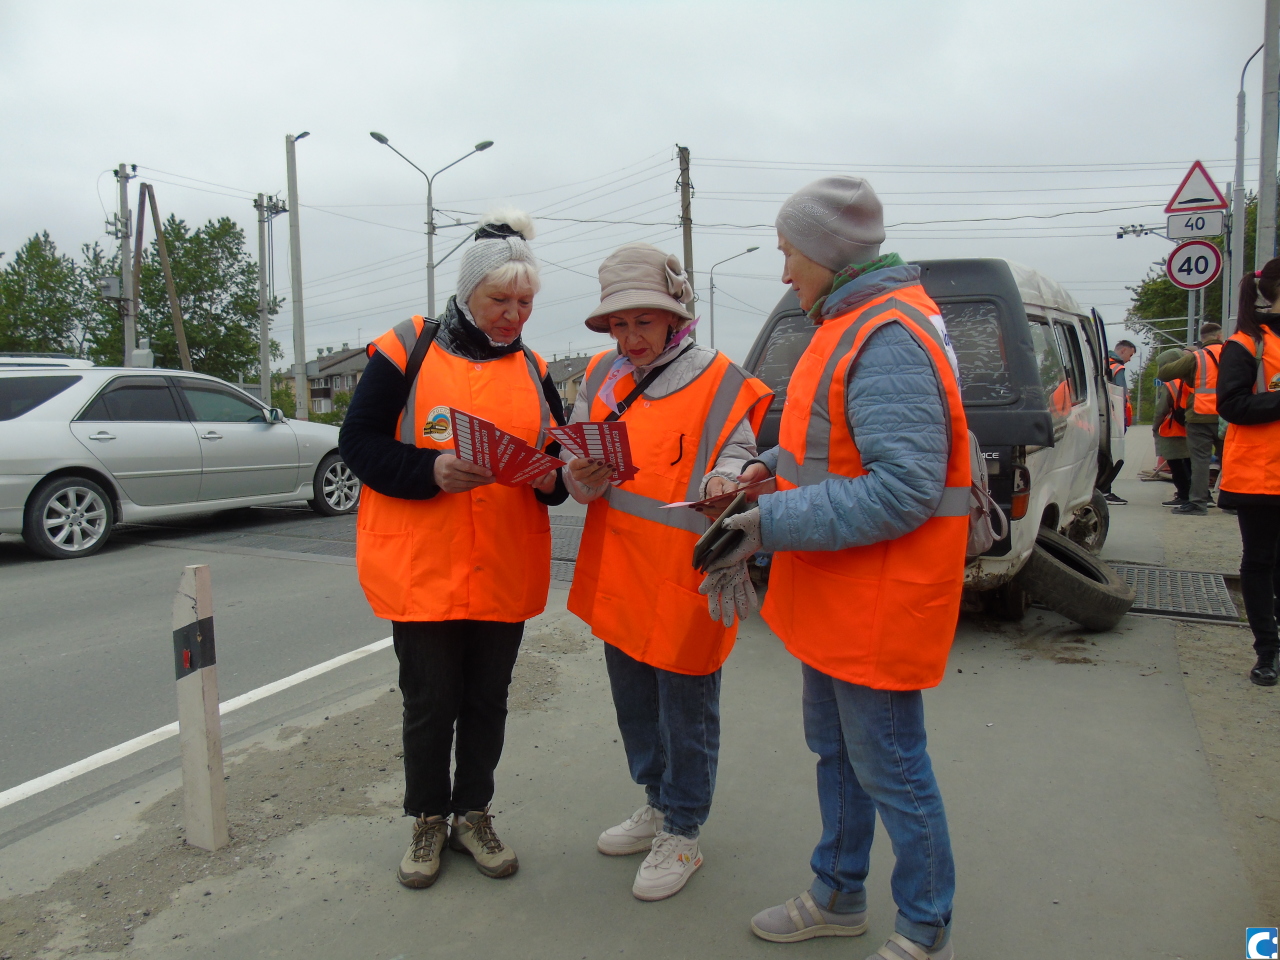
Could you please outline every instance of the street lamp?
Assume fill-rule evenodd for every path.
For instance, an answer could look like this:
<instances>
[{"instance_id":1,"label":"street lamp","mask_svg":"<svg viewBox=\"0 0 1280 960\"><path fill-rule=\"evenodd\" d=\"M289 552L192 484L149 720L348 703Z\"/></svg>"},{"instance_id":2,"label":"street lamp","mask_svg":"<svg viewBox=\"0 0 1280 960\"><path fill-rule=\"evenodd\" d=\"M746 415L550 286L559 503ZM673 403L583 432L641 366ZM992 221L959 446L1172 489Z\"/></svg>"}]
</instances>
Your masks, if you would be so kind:
<instances>
[{"instance_id":1,"label":"street lamp","mask_svg":"<svg viewBox=\"0 0 1280 960\"><path fill-rule=\"evenodd\" d=\"M385 135L372 130L369 135L376 141L392 150L426 178L427 182L427 239L428 243L427 264L429 315L432 319L436 316L434 242L436 227L434 222L433 181L436 176L475 153L482 152L493 145L493 141L486 140L476 144L474 148L466 154L432 174L429 175L393 146Z\"/></svg>"},{"instance_id":2,"label":"street lamp","mask_svg":"<svg viewBox=\"0 0 1280 960\"><path fill-rule=\"evenodd\" d=\"M733 259L758 250L759 246L753 246L737 254L713 264L710 271L710 331L709 335L710 343L710 347L714 350L715 345L714 336L715 296L714 269L718 266Z\"/></svg>"},{"instance_id":3,"label":"street lamp","mask_svg":"<svg viewBox=\"0 0 1280 960\"><path fill-rule=\"evenodd\" d=\"M1234 331L1234 319L1238 311L1237 299L1240 282L1244 272L1245 214L1244 162L1245 112L1246 95L1244 89L1245 74L1250 63L1264 49L1264 43L1247 59L1242 69L1237 100L1236 152L1234 172L1235 180L1232 199L1230 235L1228 244L1229 268L1222 297L1225 310L1224 327Z\"/></svg>"}]
</instances>

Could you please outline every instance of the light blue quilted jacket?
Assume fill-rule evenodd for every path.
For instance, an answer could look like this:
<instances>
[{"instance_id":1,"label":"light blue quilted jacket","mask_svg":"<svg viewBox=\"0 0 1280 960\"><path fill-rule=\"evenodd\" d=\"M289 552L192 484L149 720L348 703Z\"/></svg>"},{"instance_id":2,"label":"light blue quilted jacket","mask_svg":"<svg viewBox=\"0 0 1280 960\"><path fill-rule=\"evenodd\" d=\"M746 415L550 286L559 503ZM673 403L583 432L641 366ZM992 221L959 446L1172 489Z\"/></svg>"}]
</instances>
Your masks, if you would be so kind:
<instances>
[{"instance_id":1,"label":"light blue quilted jacket","mask_svg":"<svg viewBox=\"0 0 1280 960\"><path fill-rule=\"evenodd\" d=\"M837 550L897 538L919 527L936 511L944 491L948 450L945 395L928 354L900 324L888 323L869 337L852 369L847 391L847 413L867 475L853 479L838 479L764 496L759 499L763 547L767 550ZM821 313L826 320L886 293L919 282L919 269L911 264L877 270L848 282L829 298ZM776 446L758 457L775 473L778 454Z\"/></svg>"}]
</instances>

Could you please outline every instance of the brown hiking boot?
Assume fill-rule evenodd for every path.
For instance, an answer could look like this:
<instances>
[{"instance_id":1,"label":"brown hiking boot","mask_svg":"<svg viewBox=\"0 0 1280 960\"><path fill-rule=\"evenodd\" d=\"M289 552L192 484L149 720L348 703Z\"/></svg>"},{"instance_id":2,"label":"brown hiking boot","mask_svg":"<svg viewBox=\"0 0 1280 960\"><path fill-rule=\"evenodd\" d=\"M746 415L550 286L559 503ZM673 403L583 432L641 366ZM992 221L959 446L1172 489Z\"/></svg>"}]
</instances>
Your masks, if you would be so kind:
<instances>
[{"instance_id":1,"label":"brown hiking boot","mask_svg":"<svg viewBox=\"0 0 1280 960\"><path fill-rule=\"evenodd\" d=\"M441 859L449 826L444 816L438 816L422 817L415 820L412 840L399 866L397 875L400 883L409 888L427 888L437 880L441 866Z\"/></svg>"},{"instance_id":2,"label":"brown hiking boot","mask_svg":"<svg viewBox=\"0 0 1280 960\"><path fill-rule=\"evenodd\" d=\"M518 859L513 851L504 846L494 831L491 817L487 808L483 811L469 811L464 818L455 814L449 844L453 850L471 855L481 873L492 878L502 878L514 874L518 868Z\"/></svg>"}]
</instances>

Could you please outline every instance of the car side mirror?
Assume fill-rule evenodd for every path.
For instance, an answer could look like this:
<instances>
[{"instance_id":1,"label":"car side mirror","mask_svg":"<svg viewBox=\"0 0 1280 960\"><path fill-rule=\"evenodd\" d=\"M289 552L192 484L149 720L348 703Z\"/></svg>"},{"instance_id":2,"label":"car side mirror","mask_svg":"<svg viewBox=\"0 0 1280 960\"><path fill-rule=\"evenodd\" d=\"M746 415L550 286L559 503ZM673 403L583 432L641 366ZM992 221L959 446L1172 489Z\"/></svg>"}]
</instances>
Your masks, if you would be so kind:
<instances>
[{"instance_id":1,"label":"car side mirror","mask_svg":"<svg viewBox=\"0 0 1280 960\"><path fill-rule=\"evenodd\" d=\"M267 422L273 424L284 423L286 418L282 410L279 408L272 407L267 412Z\"/></svg>"}]
</instances>

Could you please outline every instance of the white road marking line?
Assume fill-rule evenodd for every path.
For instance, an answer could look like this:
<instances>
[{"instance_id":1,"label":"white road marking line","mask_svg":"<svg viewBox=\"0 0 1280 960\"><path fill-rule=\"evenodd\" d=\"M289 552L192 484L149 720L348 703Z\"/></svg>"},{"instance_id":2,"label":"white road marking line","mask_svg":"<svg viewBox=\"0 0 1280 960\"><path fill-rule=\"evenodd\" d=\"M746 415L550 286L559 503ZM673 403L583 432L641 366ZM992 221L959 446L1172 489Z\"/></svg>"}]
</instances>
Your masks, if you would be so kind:
<instances>
[{"instance_id":1,"label":"white road marking line","mask_svg":"<svg viewBox=\"0 0 1280 960\"><path fill-rule=\"evenodd\" d=\"M4 808L177 735L179 731L176 721L0 793L0 809ZM387 637L253 690L220 704L220 715L225 715L279 692L391 646L393 638Z\"/></svg>"}]
</instances>

